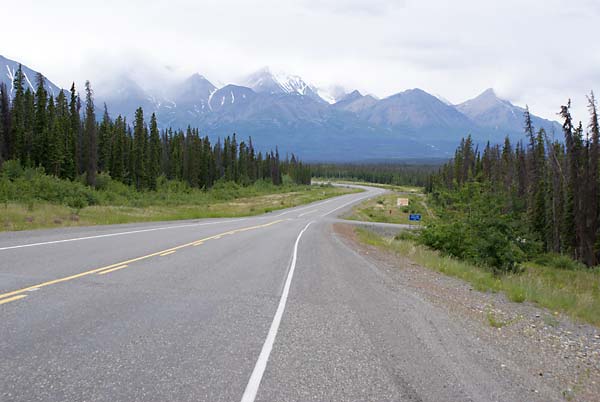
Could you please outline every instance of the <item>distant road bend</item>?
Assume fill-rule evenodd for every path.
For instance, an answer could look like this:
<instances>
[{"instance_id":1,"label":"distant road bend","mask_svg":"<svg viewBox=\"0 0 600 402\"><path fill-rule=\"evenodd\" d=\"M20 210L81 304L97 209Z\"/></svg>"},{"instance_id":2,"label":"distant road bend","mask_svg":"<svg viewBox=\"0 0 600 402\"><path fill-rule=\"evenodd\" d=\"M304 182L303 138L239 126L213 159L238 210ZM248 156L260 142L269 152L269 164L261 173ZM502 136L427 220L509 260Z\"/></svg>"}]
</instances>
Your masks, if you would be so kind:
<instances>
[{"instance_id":1,"label":"distant road bend","mask_svg":"<svg viewBox=\"0 0 600 402\"><path fill-rule=\"evenodd\" d=\"M0 401L472 401L522 400L518 380L488 363L494 357L474 353L478 343L433 305L389 283L384 273L356 253L332 232L332 224L339 213L366 198L379 195L385 190L363 187L366 191L254 217L76 228L0 234Z\"/></svg>"}]
</instances>

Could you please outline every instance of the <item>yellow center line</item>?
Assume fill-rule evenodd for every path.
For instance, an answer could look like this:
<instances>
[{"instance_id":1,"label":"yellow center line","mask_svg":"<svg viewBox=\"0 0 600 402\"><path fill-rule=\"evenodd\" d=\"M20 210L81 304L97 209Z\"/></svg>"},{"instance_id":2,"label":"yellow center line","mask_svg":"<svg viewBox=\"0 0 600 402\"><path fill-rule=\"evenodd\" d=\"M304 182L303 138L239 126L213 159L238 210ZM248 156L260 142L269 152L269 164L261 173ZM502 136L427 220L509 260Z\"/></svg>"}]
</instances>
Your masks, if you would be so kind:
<instances>
[{"instance_id":1,"label":"yellow center line","mask_svg":"<svg viewBox=\"0 0 600 402\"><path fill-rule=\"evenodd\" d=\"M128 267L128 265L123 265L103 271L97 273L98 275L102 275L118 270L123 269Z\"/></svg>"},{"instance_id":2,"label":"yellow center line","mask_svg":"<svg viewBox=\"0 0 600 402\"><path fill-rule=\"evenodd\" d=\"M167 252L160 254L161 258L162 257L172 254L176 252L175 250Z\"/></svg>"},{"instance_id":3,"label":"yellow center line","mask_svg":"<svg viewBox=\"0 0 600 402\"><path fill-rule=\"evenodd\" d=\"M174 247L124 261L72 275L65 277L48 281L6 293L0 294L0 299L6 299L4 301L0 300L0 304L5 303L9 301L16 300L23 297L7 299L6 298L13 296L18 295L27 291L52 285L68 281L103 271L129 264L163 254L178 250L187 247L193 246L200 242L220 238L223 234L216 235L201 239ZM237 229L226 233L237 233L245 231L267 227L285 221L281 219L264 224Z\"/></svg>"},{"instance_id":4,"label":"yellow center line","mask_svg":"<svg viewBox=\"0 0 600 402\"><path fill-rule=\"evenodd\" d=\"M18 300L24 298L28 296L26 295L19 295L12 297L1 300L0 301L0 305L3 304Z\"/></svg>"}]
</instances>

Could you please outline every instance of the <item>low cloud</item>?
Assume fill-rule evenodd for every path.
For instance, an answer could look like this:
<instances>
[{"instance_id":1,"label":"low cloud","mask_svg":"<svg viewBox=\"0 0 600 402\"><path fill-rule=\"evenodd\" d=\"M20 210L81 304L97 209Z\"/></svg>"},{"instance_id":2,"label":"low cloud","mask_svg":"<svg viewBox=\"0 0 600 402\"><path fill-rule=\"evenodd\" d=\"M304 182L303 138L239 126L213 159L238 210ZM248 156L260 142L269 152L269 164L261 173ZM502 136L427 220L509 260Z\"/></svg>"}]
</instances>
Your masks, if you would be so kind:
<instances>
[{"instance_id":1,"label":"low cloud","mask_svg":"<svg viewBox=\"0 0 600 402\"><path fill-rule=\"evenodd\" d=\"M236 82L242 76L265 65L299 75L319 85L338 84L384 97L408 88L419 87L458 102L462 101L489 87L519 104L529 104L534 113L551 118L566 99L573 97L575 114L586 120L585 94L600 83L600 43L597 32L597 22L600 18L600 3L595 0L575 0L567 3L559 0L448 1L347 0L303 1L260 0L249 2L238 0L205 1L177 0L166 2L133 0L125 3L112 1L84 5L74 0L47 2L24 0L19 5L19 15L28 15L26 32L21 18L5 18L0 26L0 37L5 38L0 53L43 72L52 80L64 87L90 79L99 92L110 89L108 83L116 76L131 75L144 87L160 89L163 84L177 81L194 72L199 72L216 83Z\"/></svg>"}]
</instances>

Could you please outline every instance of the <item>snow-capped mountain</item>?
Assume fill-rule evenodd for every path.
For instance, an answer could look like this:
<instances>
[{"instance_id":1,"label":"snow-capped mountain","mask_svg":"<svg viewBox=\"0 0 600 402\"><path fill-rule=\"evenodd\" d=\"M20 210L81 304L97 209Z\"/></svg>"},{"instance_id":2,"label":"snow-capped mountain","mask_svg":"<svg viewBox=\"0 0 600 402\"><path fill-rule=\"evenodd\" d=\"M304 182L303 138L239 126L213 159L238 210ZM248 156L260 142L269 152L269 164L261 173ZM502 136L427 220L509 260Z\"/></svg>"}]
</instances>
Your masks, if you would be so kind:
<instances>
[{"instance_id":1,"label":"snow-capped mountain","mask_svg":"<svg viewBox=\"0 0 600 402\"><path fill-rule=\"evenodd\" d=\"M18 62L6 58L0 55L0 82L5 84L10 94L12 94L14 87L13 82L19 66ZM36 79L38 73L23 64L22 69L25 79L25 91L28 87L31 91L35 91L37 84ZM45 87L47 92L54 97L58 95L61 89L46 78L45 76Z\"/></svg>"},{"instance_id":2,"label":"snow-capped mountain","mask_svg":"<svg viewBox=\"0 0 600 402\"><path fill-rule=\"evenodd\" d=\"M112 77L110 82L94 84L96 105L99 110L106 102L110 116L123 115L131 124L136 109L141 106L147 119L152 113L156 113L160 127L185 128L189 126L197 127L205 134L213 138L225 136L235 132L244 137L251 136L256 147L265 150L277 145L281 153L294 152L306 160L327 160L388 159L392 158L450 156L462 137L471 134L477 143L483 144L487 141L501 143L507 134L514 140L523 139L523 117L524 109L500 98L490 89L475 98L458 105L452 105L439 95L434 96L420 89L407 90L382 99L337 87L318 89L298 76L272 73L270 69L261 69L247 78L244 85L216 85L198 73L192 75L158 94L140 85L135 75L120 75ZM18 63L0 56L0 79L10 87ZM532 115L534 127L560 132L559 124ZM35 71L23 66L29 88L35 88ZM60 88L47 80L48 92L57 94Z\"/></svg>"},{"instance_id":3,"label":"snow-capped mountain","mask_svg":"<svg viewBox=\"0 0 600 402\"><path fill-rule=\"evenodd\" d=\"M246 87L230 84L211 93L208 103L210 110L214 113L234 113L237 111L245 110L250 103L254 101L257 95L252 89Z\"/></svg>"},{"instance_id":4,"label":"snow-capped mountain","mask_svg":"<svg viewBox=\"0 0 600 402\"><path fill-rule=\"evenodd\" d=\"M125 117L128 122L133 122L136 109L141 106L146 116L149 116L163 106L169 104L169 101L160 96L148 92L135 81L135 78L125 74L112 77L110 82L101 83L97 86L92 83L92 87L94 91L95 104L98 110L106 103L110 116L115 117L119 114Z\"/></svg>"},{"instance_id":5,"label":"snow-capped mountain","mask_svg":"<svg viewBox=\"0 0 600 402\"><path fill-rule=\"evenodd\" d=\"M243 80L243 85L252 89L257 93L280 94L294 94L309 97L316 100L326 101L319 96L317 88L307 83L299 76L282 73L273 73L267 66L251 74Z\"/></svg>"},{"instance_id":6,"label":"snow-capped mountain","mask_svg":"<svg viewBox=\"0 0 600 402\"><path fill-rule=\"evenodd\" d=\"M210 97L218 88L207 79L198 73L195 73L171 90L171 98L176 99L181 104L196 104L206 106Z\"/></svg>"},{"instance_id":7,"label":"snow-capped mountain","mask_svg":"<svg viewBox=\"0 0 600 402\"><path fill-rule=\"evenodd\" d=\"M347 90L343 87L339 85L332 85L324 89L321 87L317 88L317 94L324 100L328 103L332 104L336 103L342 99L348 94Z\"/></svg>"}]
</instances>

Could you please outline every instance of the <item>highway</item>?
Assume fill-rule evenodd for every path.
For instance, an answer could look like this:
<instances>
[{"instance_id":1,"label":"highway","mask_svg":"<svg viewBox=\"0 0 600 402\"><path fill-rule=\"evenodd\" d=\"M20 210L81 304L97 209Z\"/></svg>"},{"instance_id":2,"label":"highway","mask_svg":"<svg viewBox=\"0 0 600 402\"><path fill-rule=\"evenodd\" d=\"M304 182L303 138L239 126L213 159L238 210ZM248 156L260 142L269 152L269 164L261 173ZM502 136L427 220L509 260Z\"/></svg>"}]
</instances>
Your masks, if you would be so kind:
<instances>
[{"instance_id":1,"label":"highway","mask_svg":"<svg viewBox=\"0 0 600 402\"><path fill-rule=\"evenodd\" d=\"M332 223L341 212L364 199L383 193L381 189L365 187L366 191L254 217L235 219L217 219L0 233L0 401L469 401L506 401L533 400L519 373L503 370L497 357L438 308L394 284L385 273L357 254L332 232Z\"/></svg>"}]
</instances>

